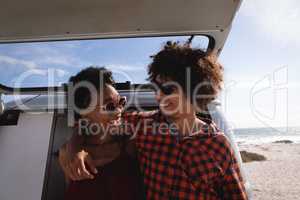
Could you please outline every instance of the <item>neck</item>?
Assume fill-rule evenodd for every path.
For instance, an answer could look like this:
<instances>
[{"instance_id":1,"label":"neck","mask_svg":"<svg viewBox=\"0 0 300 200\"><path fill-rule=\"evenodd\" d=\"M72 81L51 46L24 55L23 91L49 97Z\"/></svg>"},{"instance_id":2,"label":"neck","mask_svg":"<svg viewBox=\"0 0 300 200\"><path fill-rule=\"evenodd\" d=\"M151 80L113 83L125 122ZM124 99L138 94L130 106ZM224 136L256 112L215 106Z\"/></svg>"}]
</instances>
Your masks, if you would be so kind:
<instances>
[{"instance_id":1,"label":"neck","mask_svg":"<svg viewBox=\"0 0 300 200\"><path fill-rule=\"evenodd\" d=\"M192 134L194 132L198 131L204 123L199 119L197 117L195 113L190 113L188 114L183 114L178 117L179 118L175 118L172 120L174 124L175 123L180 134L181 134L185 136Z\"/></svg>"},{"instance_id":2,"label":"neck","mask_svg":"<svg viewBox=\"0 0 300 200\"><path fill-rule=\"evenodd\" d=\"M78 120L78 128L81 132L82 135L90 136L99 137L103 136L104 132L103 131L103 125L97 122L95 122L87 118L83 118Z\"/></svg>"}]
</instances>

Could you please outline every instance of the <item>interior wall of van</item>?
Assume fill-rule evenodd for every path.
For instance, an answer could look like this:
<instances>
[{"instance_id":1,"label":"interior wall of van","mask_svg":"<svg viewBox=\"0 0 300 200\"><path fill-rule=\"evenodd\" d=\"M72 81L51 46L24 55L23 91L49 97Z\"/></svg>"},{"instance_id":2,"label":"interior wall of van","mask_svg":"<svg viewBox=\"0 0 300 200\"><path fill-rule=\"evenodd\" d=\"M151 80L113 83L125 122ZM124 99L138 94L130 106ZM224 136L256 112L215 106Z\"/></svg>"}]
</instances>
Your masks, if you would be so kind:
<instances>
[{"instance_id":1,"label":"interior wall of van","mask_svg":"<svg viewBox=\"0 0 300 200\"><path fill-rule=\"evenodd\" d=\"M51 134L53 118L54 114L51 112L49 113L21 113L17 125L4 126L0 126L0 158L1 162L0 169L0 200L6 200L21 199L30 200L41 199L42 192L43 190L44 178L47 162L49 143Z\"/></svg>"}]
</instances>

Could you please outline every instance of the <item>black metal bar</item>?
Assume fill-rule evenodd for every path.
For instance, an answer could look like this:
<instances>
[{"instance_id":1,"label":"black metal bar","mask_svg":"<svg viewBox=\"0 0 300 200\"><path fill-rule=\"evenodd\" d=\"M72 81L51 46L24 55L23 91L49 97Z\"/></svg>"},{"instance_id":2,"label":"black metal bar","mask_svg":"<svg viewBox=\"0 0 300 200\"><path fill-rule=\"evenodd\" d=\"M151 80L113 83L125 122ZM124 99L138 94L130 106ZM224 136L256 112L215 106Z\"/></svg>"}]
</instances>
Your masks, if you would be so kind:
<instances>
[{"instance_id":1,"label":"black metal bar","mask_svg":"<svg viewBox=\"0 0 300 200\"><path fill-rule=\"evenodd\" d=\"M33 95L55 93L63 92L67 92L67 84L63 84L62 86L46 87L33 87L15 88L6 86L2 84L0 84L0 94L11 95L17 94L20 95ZM124 83L117 83L115 84L115 88L120 91L125 90L134 90L139 87L139 91L146 91L151 90L152 87L151 84L131 84L130 82L126 82Z\"/></svg>"},{"instance_id":2,"label":"black metal bar","mask_svg":"<svg viewBox=\"0 0 300 200\"><path fill-rule=\"evenodd\" d=\"M49 186L49 181L51 174L51 167L53 160L52 154L54 146L54 140L57 123L57 119L58 113L57 115L57 110L55 110L53 116L52 124L51 127L50 138L48 146L48 150L47 157L46 166L44 174L44 180L41 200L47 200L49 196L48 192Z\"/></svg>"},{"instance_id":3,"label":"black metal bar","mask_svg":"<svg viewBox=\"0 0 300 200\"><path fill-rule=\"evenodd\" d=\"M0 93L2 94L11 95L15 94L24 95L29 95L42 94L55 93L60 92L64 92L66 91L66 87L63 85L64 86L46 87L32 87L16 88L10 87L0 84Z\"/></svg>"},{"instance_id":4,"label":"black metal bar","mask_svg":"<svg viewBox=\"0 0 300 200\"><path fill-rule=\"evenodd\" d=\"M63 41L74 41L95 40L100 40L117 39L124 38L124 39L145 38L156 38L160 37L187 36L195 35L196 36L210 36L205 33L200 31L201 32L196 31L198 32L175 33L154 33L142 34L142 35L135 33L136 34L120 35L111 35L113 36L105 35L95 35L85 36L81 35L77 36L72 35L57 37L49 38L36 36L38 37L34 39L19 38L21 39L13 39L1 40L0 38L0 44L8 44L29 43L56 42ZM212 38L211 36L208 38Z\"/></svg>"}]
</instances>

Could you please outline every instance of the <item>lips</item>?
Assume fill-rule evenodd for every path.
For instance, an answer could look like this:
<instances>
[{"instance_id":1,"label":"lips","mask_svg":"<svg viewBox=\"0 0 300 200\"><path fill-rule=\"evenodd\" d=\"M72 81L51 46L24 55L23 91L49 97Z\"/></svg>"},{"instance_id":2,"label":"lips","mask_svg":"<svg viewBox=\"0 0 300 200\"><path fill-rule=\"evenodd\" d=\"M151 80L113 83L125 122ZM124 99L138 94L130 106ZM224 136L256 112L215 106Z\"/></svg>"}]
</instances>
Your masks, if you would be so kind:
<instances>
[{"instance_id":1,"label":"lips","mask_svg":"<svg viewBox=\"0 0 300 200\"><path fill-rule=\"evenodd\" d=\"M110 124L116 126L120 125L121 123L121 118L117 118L119 119L113 120L111 121Z\"/></svg>"}]
</instances>

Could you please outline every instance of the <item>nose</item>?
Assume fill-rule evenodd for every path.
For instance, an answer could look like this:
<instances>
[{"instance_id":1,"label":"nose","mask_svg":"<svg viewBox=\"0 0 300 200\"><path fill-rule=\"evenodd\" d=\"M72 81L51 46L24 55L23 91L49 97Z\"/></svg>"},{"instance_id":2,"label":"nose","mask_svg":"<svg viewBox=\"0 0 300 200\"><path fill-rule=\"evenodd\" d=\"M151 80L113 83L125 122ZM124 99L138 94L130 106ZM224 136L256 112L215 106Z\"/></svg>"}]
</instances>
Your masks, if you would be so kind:
<instances>
[{"instance_id":1,"label":"nose","mask_svg":"<svg viewBox=\"0 0 300 200\"><path fill-rule=\"evenodd\" d=\"M114 116L118 118L119 117L120 117L123 110L123 108L117 107L114 113L116 115Z\"/></svg>"},{"instance_id":2,"label":"nose","mask_svg":"<svg viewBox=\"0 0 300 200\"><path fill-rule=\"evenodd\" d=\"M121 116L122 111L121 108L116 108L110 115L110 116L112 120L116 120L120 118Z\"/></svg>"},{"instance_id":3,"label":"nose","mask_svg":"<svg viewBox=\"0 0 300 200\"><path fill-rule=\"evenodd\" d=\"M121 113L123 109L124 108L118 107L115 109L116 114L121 114Z\"/></svg>"},{"instance_id":4,"label":"nose","mask_svg":"<svg viewBox=\"0 0 300 200\"><path fill-rule=\"evenodd\" d=\"M155 97L156 101L159 102L160 102L163 97L163 95L161 91L159 89L157 92L156 90Z\"/></svg>"}]
</instances>

